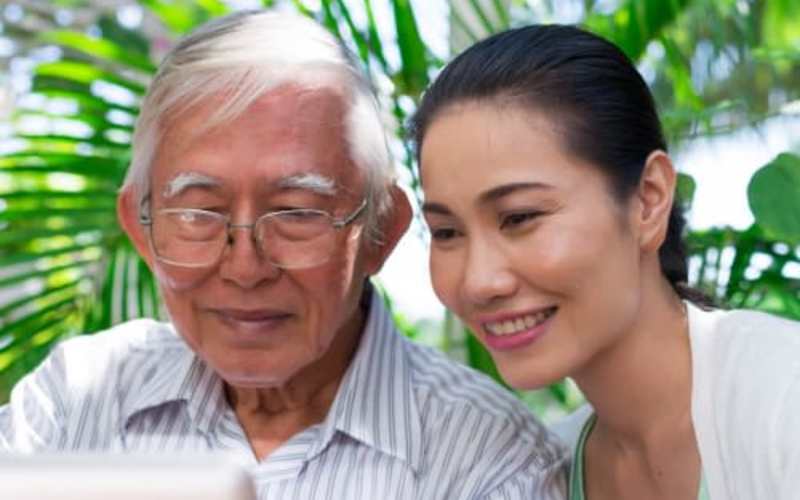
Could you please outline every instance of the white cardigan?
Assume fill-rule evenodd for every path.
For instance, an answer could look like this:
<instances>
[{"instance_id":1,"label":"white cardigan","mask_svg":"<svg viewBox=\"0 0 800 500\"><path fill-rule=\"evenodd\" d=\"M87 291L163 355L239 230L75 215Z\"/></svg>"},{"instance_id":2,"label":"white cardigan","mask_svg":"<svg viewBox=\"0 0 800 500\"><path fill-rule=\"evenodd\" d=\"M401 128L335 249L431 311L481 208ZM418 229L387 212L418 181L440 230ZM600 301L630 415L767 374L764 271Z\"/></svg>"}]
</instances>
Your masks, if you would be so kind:
<instances>
[{"instance_id":1,"label":"white cardigan","mask_svg":"<svg viewBox=\"0 0 800 500\"><path fill-rule=\"evenodd\" d=\"M800 500L800 323L753 311L705 311L687 303L693 372L692 403L692 416L705 478L711 500ZM553 427L573 452L581 428L592 411L587 404Z\"/></svg>"}]
</instances>

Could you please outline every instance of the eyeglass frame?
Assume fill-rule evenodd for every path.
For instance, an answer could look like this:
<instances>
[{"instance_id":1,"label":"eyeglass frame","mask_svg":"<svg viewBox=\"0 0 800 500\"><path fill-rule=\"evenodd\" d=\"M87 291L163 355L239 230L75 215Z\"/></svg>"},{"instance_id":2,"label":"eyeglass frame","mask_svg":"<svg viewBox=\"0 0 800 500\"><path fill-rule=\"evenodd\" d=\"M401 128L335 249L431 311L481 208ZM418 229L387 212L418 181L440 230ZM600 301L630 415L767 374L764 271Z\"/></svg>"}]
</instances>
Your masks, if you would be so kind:
<instances>
[{"instance_id":1,"label":"eyeglass frame","mask_svg":"<svg viewBox=\"0 0 800 500\"><path fill-rule=\"evenodd\" d=\"M245 224L232 224L230 215L202 209L184 208L164 208L158 210L183 210L208 214L225 219L225 233L228 241L222 246L222 250L213 262L198 265L181 263L167 259L161 256L154 246L152 233L154 220L149 206L150 200L150 194L141 198L139 210L139 224L148 227L150 248L157 260L176 267L193 268L203 268L215 266L221 259L225 252L225 246L232 245L231 231L237 229L251 229L251 237L260 256L276 267L283 269L300 269L309 268L324 264L327 260L305 266L288 266L277 263L264 254L264 246L260 234L256 233L255 228L261 220L278 215L297 213L312 213L322 215L329 219L332 228L336 231L340 230L352 223L362 215L368 204L368 198L364 197L358 207L353 210L349 215L336 219L328 211L308 208L270 211L259 215L253 223Z\"/></svg>"}]
</instances>

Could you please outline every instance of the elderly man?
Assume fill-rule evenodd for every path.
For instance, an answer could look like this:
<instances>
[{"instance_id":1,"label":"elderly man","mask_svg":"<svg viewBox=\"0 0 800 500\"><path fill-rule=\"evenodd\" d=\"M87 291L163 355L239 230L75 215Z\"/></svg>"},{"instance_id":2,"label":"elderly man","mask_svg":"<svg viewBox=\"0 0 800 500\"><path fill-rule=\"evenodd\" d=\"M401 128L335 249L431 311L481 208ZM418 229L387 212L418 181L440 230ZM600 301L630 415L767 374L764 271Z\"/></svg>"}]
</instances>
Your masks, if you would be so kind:
<instances>
[{"instance_id":1,"label":"elderly man","mask_svg":"<svg viewBox=\"0 0 800 500\"><path fill-rule=\"evenodd\" d=\"M349 55L329 33L311 21L283 14L248 11L217 20L184 39L165 60L145 99L134 138L133 162L117 204L121 224L156 276L171 323L136 320L99 334L68 340L14 389L10 404L0 410L0 448L28 453L46 450L80 450L121 452L218 451L234 457L252 472L261 499L549 499L563 496L563 458L560 448L515 399L486 378L398 335L388 312L367 279L378 270L410 222L411 212L407 199L393 181L386 141L370 86Z\"/></svg>"}]
</instances>

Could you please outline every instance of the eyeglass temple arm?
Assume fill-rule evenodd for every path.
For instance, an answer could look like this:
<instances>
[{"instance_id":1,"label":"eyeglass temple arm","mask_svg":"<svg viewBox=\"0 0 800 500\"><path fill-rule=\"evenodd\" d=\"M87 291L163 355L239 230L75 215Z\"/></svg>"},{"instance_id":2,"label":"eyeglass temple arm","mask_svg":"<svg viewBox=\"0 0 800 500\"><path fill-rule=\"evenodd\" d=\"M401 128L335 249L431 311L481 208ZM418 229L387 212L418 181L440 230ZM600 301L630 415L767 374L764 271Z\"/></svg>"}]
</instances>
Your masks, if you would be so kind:
<instances>
[{"instance_id":1,"label":"eyeglass temple arm","mask_svg":"<svg viewBox=\"0 0 800 500\"><path fill-rule=\"evenodd\" d=\"M352 222L361 215L367 204L367 198L364 198L358 208L344 219L336 221L334 221L333 226L336 228L340 228L346 226Z\"/></svg>"}]
</instances>

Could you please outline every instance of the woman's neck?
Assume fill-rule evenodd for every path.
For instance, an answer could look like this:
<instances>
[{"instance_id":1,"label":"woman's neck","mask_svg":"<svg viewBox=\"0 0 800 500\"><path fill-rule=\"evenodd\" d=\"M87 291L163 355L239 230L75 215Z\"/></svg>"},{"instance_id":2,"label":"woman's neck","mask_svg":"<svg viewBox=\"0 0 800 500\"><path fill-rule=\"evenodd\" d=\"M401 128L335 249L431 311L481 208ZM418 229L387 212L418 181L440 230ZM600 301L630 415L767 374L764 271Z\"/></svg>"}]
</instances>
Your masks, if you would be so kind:
<instances>
[{"instance_id":1,"label":"woman's neck","mask_svg":"<svg viewBox=\"0 0 800 500\"><path fill-rule=\"evenodd\" d=\"M614 345L594 357L574 378L596 411L599 428L621 442L641 446L653 441L657 442L675 430L675 424L691 418L691 355L685 306L666 282L659 280L644 289L640 310L629 330L623 333Z\"/></svg>"},{"instance_id":2,"label":"woman's neck","mask_svg":"<svg viewBox=\"0 0 800 500\"><path fill-rule=\"evenodd\" d=\"M631 328L610 348L599 354L574 378L596 411L597 420L585 448L585 486L588 497L597 499L612 498L619 500L632 498L683 499L696 498L701 471L700 458L691 417L692 367L687 315L684 304L664 281L662 286L656 285L643 292L641 309Z\"/></svg>"}]
</instances>

